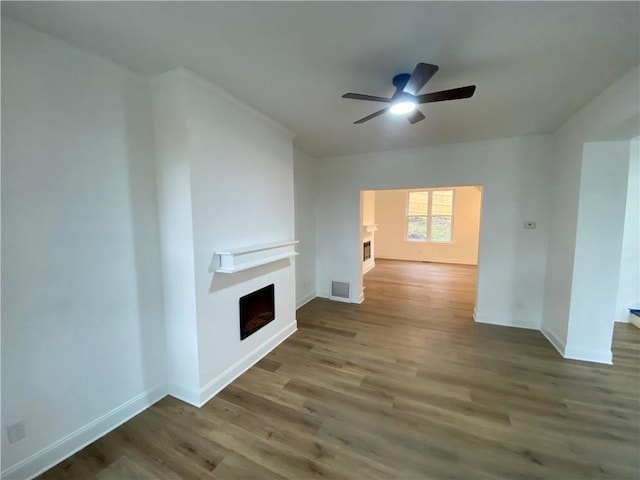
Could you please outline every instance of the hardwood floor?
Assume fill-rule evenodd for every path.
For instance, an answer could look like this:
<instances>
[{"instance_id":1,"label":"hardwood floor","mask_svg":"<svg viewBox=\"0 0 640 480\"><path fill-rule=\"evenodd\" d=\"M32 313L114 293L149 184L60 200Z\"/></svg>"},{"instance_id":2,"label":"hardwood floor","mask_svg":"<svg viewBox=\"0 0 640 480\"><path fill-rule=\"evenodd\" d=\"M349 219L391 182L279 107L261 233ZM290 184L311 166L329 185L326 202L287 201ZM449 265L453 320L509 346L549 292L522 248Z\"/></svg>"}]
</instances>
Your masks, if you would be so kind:
<instances>
[{"instance_id":1,"label":"hardwood floor","mask_svg":"<svg viewBox=\"0 0 640 480\"><path fill-rule=\"evenodd\" d=\"M365 276L366 300L361 306L316 299L298 311L299 331L200 409L168 397L43 475L43 479L77 478L122 479L130 478L299 479L315 478L398 479L630 479L639 477L640 411L640 331L631 325L616 324L613 367L563 360L539 332L473 323L471 316L474 302L476 271L475 267L388 261L378 261L375 269Z\"/></svg>"}]
</instances>

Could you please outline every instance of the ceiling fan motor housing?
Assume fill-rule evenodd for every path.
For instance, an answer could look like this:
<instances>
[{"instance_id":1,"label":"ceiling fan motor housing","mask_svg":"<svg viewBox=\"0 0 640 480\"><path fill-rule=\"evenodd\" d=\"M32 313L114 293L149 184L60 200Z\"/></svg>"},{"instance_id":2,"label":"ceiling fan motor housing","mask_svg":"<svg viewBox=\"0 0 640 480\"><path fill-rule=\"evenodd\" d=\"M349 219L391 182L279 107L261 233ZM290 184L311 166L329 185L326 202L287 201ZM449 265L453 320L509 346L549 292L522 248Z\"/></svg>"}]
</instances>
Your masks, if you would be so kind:
<instances>
[{"instance_id":1,"label":"ceiling fan motor housing","mask_svg":"<svg viewBox=\"0 0 640 480\"><path fill-rule=\"evenodd\" d=\"M402 73L395 76L394 76L392 81L394 86L396 87L398 92L403 90L406 85L408 82L411 76L411 74L407 73Z\"/></svg>"}]
</instances>

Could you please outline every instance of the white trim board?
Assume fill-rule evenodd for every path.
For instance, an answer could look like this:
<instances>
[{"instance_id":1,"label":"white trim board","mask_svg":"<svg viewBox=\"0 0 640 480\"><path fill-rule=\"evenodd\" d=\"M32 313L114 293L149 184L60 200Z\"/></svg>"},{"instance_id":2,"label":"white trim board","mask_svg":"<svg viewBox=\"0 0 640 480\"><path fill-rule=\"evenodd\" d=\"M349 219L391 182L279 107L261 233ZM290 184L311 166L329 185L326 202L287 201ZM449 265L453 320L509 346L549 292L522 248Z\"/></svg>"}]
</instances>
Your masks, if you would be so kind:
<instances>
[{"instance_id":1,"label":"white trim board","mask_svg":"<svg viewBox=\"0 0 640 480\"><path fill-rule=\"evenodd\" d=\"M367 273L375 267L375 260L371 261L368 261L363 263L363 275Z\"/></svg>"},{"instance_id":2,"label":"white trim board","mask_svg":"<svg viewBox=\"0 0 640 480\"><path fill-rule=\"evenodd\" d=\"M231 366L213 379L200 389L198 402L195 406L201 407L218 393L251 367L291 335L297 331L297 322L294 320L254 350Z\"/></svg>"},{"instance_id":3,"label":"white trim board","mask_svg":"<svg viewBox=\"0 0 640 480\"><path fill-rule=\"evenodd\" d=\"M557 337L554 333L549 330L542 328L541 332L560 354L565 359L612 365L612 354L611 350L605 351L600 351L586 350L569 347Z\"/></svg>"},{"instance_id":4,"label":"white trim board","mask_svg":"<svg viewBox=\"0 0 640 480\"><path fill-rule=\"evenodd\" d=\"M32 478L44 472L110 432L149 407L167 395L167 386L163 384L147 390L129 400L105 414L14 465L1 472L2 479L18 479L22 480Z\"/></svg>"},{"instance_id":5,"label":"white trim board","mask_svg":"<svg viewBox=\"0 0 640 480\"><path fill-rule=\"evenodd\" d=\"M227 273L234 273L299 255L295 250L295 245L299 243L298 239L283 241L224 250L215 252L209 270L210 272Z\"/></svg>"},{"instance_id":6,"label":"white trim board","mask_svg":"<svg viewBox=\"0 0 640 480\"><path fill-rule=\"evenodd\" d=\"M565 344L552 332L548 330L543 327L540 331L551 344L558 352L564 359Z\"/></svg>"},{"instance_id":7,"label":"white trim board","mask_svg":"<svg viewBox=\"0 0 640 480\"><path fill-rule=\"evenodd\" d=\"M399 256L392 257L388 257L376 255L376 259L384 260L401 261L422 263L445 264L461 265L478 266L478 262L474 263L470 263L467 261L460 259L451 259L446 261L434 260L421 259L409 258L402 258ZM408 243L417 243L410 241L405 241ZM442 245L446 245L443 242Z\"/></svg>"},{"instance_id":8,"label":"white trim board","mask_svg":"<svg viewBox=\"0 0 640 480\"><path fill-rule=\"evenodd\" d=\"M199 407L199 391L194 389L190 389L179 385L169 385L168 391L168 395L169 395L188 404Z\"/></svg>"},{"instance_id":9,"label":"white trim board","mask_svg":"<svg viewBox=\"0 0 640 480\"><path fill-rule=\"evenodd\" d=\"M300 308L316 298L316 294L315 293L311 293L309 294L304 296L296 301L296 310Z\"/></svg>"},{"instance_id":10,"label":"white trim board","mask_svg":"<svg viewBox=\"0 0 640 480\"><path fill-rule=\"evenodd\" d=\"M613 365L611 350L604 351L584 350L575 348L568 346L570 347L565 347L565 353L564 358L566 359L597 363Z\"/></svg>"},{"instance_id":11,"label":"white trim board","mask_svg":"<svg viewBox=\"0 0 640 480\"><path fill-rule=\"evenodd\" d=\"M473 318L476 323L480 323L515 328L520 328L532 330L539 330L539 326L529 323L523 322L519 322L513 319L507 319L492 315L480 314L474 308Z\"/></svg>"}]
</instances>

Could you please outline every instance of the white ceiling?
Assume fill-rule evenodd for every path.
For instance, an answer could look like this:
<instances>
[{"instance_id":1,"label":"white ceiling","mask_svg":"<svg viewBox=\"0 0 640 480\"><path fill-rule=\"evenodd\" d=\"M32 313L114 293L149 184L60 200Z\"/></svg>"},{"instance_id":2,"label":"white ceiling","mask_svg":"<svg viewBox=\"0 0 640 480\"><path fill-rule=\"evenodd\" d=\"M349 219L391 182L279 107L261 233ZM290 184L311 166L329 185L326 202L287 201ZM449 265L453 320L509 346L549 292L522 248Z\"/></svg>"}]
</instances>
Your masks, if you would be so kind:
<instances>
[{"instance_id":1,"label":"white ceiling","mask_svg":"<svg viewBox=\"0 0 640 480\"><path fill-rule=\"evenodd\" d=\"M549 132L557 128L582 106L640 62L640 2L168 2L1 2L2 14L93 51L147 77L182 65L205 77L253 107L297 133L296 146L312 155L321 157ZM440 65L440 70L420 93L474 84L478 86L474 98L421 106L427 119L412 126L403 118L385 115L358 126L352 122L383 107L379 103L341 99L341 95L349 91L384 96L393 94L392 76L409 71L420 61Z\"/></svg>"}]
</instances>

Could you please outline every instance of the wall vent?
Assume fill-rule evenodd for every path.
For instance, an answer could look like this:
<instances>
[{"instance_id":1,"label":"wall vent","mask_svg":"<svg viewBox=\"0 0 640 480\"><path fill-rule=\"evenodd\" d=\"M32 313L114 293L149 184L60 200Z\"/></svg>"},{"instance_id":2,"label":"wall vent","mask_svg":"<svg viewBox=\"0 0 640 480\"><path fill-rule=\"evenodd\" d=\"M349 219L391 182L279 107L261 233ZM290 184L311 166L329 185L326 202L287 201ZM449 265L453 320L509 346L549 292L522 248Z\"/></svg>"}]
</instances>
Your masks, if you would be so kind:
<instances>
[{"instance_id":1,"label":"wall vent","mask_svg":"<svg viewBox=\"0 0 640 480\"><path fill-rule=\"evenodd\" d=\"M350 285L348 282L332 281L331 286L331 290L330 299L332 300L346 302L350 302Z\"/></svg>"}]
</instances>

